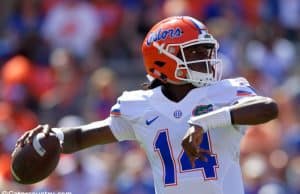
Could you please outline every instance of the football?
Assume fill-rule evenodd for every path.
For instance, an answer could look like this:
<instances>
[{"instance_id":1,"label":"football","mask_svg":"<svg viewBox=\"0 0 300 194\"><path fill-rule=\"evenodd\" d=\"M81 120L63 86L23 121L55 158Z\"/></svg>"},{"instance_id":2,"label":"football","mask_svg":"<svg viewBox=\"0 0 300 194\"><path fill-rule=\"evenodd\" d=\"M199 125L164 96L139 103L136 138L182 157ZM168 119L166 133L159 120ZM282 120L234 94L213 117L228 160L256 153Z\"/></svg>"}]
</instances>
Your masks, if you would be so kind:
<instances>
[{"instance_id":1,"label":"football","mask_svg":"<svg viewBox=\"0 0 300 194\"><path fill-rule=\"evenodd\" d=\"M16 147L12 155L11 169L11 173L14 180L19 183L24 184L32 184L38 182L42 180L51 174L51 173L56 167L58 163L60 155L61 149L59 140L55 134L51 133L47 136L43 133L38 133L33 139L33 143L27 143L22 147Z\"/></svg>"}]
</instances>

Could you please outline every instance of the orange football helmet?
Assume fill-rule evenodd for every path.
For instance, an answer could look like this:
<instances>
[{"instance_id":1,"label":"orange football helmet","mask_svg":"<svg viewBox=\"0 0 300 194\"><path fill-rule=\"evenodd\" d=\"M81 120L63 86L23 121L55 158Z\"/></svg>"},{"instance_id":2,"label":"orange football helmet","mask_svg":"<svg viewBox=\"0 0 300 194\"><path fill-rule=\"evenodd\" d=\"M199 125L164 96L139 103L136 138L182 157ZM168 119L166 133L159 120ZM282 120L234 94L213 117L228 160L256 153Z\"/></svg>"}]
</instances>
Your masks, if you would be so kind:
<instances>
[{"instance_id":1,"label":"orange football helmet","mask_svg":"<svg viewBox=\"0 0 300 194\"><path fill-rule=\"evenodd\" d=\"M144 63L147 73L151 77L158 79L164 82L168 82L174 84L182 84L191 83L198 87L208 85L221 79L222 69L221 64L221 60L217 58L218 43L211 34L209 34L205 25L194 18L187 16L174 16L165 19L154 25L146 36L142 46L142 50ZM203 48L207 50L205 57L201 56L203 52ZM196 68L195 65L201 65L203 69ZM198 51L198 59L196 56Z\"/></svg>"}]
</instances>

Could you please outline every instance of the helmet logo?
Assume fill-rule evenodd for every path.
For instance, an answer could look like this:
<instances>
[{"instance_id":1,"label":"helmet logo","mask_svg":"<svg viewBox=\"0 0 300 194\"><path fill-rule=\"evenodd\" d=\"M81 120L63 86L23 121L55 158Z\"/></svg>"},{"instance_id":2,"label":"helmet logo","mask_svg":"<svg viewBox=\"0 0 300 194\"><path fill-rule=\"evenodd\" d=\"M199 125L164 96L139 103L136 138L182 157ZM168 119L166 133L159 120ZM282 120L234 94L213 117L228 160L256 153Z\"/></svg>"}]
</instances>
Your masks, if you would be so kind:
<instances>
[{"instance_id":1,"label":"helmet logo","mask_svg":"<svg viewBox=\"0 0 300 194\"><path fill-rule=\"evenodd\" d=\"M213 105L211 104L207 104L209 105L200 105L196 106L192 112L192 115L195 116L201 115L209 112L213 111Z\"/></svg>"},{"instance_id":2,"label":"helmet logo","mask_svg":"<svg viewBox=\"0 0 300 194\"><path fill-rule=\"evenodd\" d=\"M172 38L177 38L182 36L183 31L178 27L177 28L173 28L164 30L160 29L157 31L150 33L149 38L147 40L147 45L150 46L151 44L152 43L156 41L163 40L169 37Z\"/></svg>"}]
</instances>

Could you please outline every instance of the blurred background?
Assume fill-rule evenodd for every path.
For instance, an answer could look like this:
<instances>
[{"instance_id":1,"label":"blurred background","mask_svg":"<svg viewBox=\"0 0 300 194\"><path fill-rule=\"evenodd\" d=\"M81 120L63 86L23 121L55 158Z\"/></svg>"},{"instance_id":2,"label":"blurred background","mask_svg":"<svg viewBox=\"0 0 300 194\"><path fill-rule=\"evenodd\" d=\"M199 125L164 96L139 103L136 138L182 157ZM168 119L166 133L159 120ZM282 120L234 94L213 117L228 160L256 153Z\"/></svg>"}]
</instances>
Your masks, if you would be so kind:
<instances>
[{"instance_id":1,"label":"blurred background","mask_svg":"<svg viewBox=\"0 0 300 194\"><path fill-rule=\"evenodd\" d=\"M154 194L152 174L146 156L137 144L129 142L99 146L71 155L63 155L55 172L44 181L30 186L18 185L12 181L10 173L10 156L17 138L25 131L34 127L39 123L48 123L53 126L73 126L105 118L121 91L141 88L140 84L146 81L144 68L141 56L141 44L146 33L153 24L167 16L180 15L190 15L204 22L212 33L220 43L220 55L224 63L224 78L239 76L246 77L259 94L273 97L279 104L280 114L278 119L268 123L249 128L241 145L241 165L243 172L246 194L300 194L300 41L300 0L81 0L1 0L0 37L0 190L29 191L68 191L74 194Z\"/></svg>"}]
</instances>

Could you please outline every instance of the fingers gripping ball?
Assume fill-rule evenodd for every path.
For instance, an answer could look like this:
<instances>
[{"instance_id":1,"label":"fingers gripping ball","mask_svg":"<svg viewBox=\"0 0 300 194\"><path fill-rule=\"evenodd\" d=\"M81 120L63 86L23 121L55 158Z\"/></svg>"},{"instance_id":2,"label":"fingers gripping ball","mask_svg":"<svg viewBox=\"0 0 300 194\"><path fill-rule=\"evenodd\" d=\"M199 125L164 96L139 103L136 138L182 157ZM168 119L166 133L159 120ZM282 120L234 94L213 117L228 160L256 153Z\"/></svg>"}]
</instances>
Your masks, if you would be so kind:
<instances>
[{"instance_id":1,"label":"fingers gripping ball","mask_svg":"<svg viewBox=\"0 0 300 194\"><path fill-rule=\"evenodd\" d=\"M11 172L13 177L16 182L23 184L32 184L38 182L42 180L51 174L51 173L56 167L58 163L61 150L61 142L59 138L56 134L51 132L47 136L43 133L39 133L34 136L32 143L26 143L23 147L19 146L16 147L12 155Z\"/></svg>"}]
</instances>

